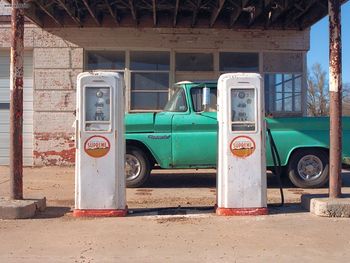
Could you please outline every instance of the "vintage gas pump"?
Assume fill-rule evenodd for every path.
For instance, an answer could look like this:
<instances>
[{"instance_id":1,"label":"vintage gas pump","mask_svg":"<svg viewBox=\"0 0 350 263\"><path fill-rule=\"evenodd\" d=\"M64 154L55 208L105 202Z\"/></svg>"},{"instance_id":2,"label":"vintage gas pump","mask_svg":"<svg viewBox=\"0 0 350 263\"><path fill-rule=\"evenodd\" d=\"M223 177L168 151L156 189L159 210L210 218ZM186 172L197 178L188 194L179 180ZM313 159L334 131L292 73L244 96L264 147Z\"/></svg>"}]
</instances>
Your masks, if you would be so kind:
<instances>
[{"instance_id":1,"label":"vintage gas pump","mask_svg":"<svg viewBox=\"0 0 350 263\"><path fill-rule=\"evenodd\" d=\"M253 73L229 73L221 75L218 81L218 156L217 183L217 208L216 213L219 215L256 215L267 214L266 170L265 147L265 132L263 87L261 75Z\"/></svg>"},{"instance_id":2,"label":"vintage gas pump","mask_svg":"<svg viewBox=\"0 0 350 263\"><path fill-rule=\"evenodd\" d=\"M124 85L123 78L120 74L111 72L89 72L79 74L77 84L77 100L76 121L75 125L76 131L76 150L75 205L74 216L126 216L126 211L124 159L125 152L124 131Z\"/></svg>"}]
</instances>

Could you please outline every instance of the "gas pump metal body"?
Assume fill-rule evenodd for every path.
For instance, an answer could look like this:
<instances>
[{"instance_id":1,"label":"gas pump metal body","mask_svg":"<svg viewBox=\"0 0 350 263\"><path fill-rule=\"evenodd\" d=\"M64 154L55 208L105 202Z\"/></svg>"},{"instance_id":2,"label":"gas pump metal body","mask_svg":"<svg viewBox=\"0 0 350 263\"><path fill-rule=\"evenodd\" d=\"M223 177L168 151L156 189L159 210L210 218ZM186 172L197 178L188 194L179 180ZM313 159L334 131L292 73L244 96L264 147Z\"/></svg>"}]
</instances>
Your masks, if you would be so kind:
<instances>
[{"instance_id":1,"label":"gas pump metal body","mask_svg":"<svg viewBox=\"0 0 350 263\"><path fill-rule=\"evenodd\" d=\"M126 216L126 210L124 161L125 155L124 124L124 83L123 78L120 74L112 72L86 72L79 74L77 84L77 104L75 128L76 128L76 161L75 194L75 205L74 216Z\"/></svg>"},{"instance_id":2,"label":"gas pump metal body","mask_svg":"<svg viewBox=\"0 0 350 263\"><path fill-rule=\"evenodd\" d=\"M217 208L216 213L219 215L252 215L267 214L266 169L265 147L266 143L265 133L263 83L260 75L253 73L230 73L221 75L218 81L218 158L217 181Z\"/></svg>"}]
</instances>

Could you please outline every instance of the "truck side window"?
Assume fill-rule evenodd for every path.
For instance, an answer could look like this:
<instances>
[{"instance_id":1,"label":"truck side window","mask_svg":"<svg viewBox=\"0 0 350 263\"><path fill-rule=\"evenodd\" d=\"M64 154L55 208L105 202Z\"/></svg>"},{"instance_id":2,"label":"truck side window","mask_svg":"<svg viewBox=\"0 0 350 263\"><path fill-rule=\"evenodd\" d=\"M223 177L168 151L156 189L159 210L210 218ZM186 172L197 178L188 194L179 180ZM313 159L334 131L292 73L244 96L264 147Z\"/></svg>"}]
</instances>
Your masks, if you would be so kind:
<instances>
[{"instance_id":1,"label":"truck side window","mask_svg":"<svg viewBox=\"0 0 350 263\"><path fill-rule=\"evenodd\" d=\"M173 95L165 106L164 111L175 112L186 112L188 108L187 105L185 92L183 88L177 88L174 93Z\"/></svg>"},{"instance_id":2,"label":"truck side window","mask_svg":"<svg viewBox=\"0 0 350 263\"><path fill-rule=\"evenodd\" d=\"M202 97L203 95L202 88L192 88L191 91L191 97L193 105L194 110L195 112L199 112L204 111L202 103ZM208 109L206 111L212 112L216 112L217 110L217 89L215 88L211 88L210 91L210 105Z\"/></svg>"}]
</instances>

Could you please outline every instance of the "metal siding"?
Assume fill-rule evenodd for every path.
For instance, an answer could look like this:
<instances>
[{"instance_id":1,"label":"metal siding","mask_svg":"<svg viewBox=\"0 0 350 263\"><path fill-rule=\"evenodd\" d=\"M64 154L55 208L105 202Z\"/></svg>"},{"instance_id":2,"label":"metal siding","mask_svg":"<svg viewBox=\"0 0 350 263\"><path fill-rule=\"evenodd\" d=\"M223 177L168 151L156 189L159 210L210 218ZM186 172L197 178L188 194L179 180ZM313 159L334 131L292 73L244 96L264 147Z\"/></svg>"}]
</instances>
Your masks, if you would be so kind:
<instances>
[{"instance_id":1,"label":"metal siding","mask_svg":"<svg viewBox=\"0 0 350 263\"><path fill-rule=\"evenodd\" d=\"M33 165L33 69L33 52L26 52L24 59L24 88L23 105L24 109L23 116L23 159L24 165ZM8 165L9 163L9 110L0 110L0 165ZM0 102L4 103L9 102L9 88L10 84L9 75L9 50L5 51L0 51Z\"/></svg>"}]
</instances>

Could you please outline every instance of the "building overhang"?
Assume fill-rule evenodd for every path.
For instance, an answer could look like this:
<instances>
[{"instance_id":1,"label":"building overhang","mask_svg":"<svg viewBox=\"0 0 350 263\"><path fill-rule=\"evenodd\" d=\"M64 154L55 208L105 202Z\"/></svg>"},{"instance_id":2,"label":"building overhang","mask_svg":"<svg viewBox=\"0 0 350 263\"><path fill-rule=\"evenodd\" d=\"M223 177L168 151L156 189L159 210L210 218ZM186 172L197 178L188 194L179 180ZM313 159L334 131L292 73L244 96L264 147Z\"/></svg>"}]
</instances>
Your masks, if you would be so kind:
<instances>
[{"instance_id":1,"label":"building overhang","mask_svg":"<svg viewBox=\"0 0 350 263\"><path fill-rule=\"evenodd\" d=\"M183 28L230 28L236 30L243 29L278 30L303 30L313 25L328 14L328 0L171 0L71 0L25 0L25 16L40 27L45 28L68 27L113 27L160 28L164 27ZM349 0L339 0L343 4Z\"/></svg>"}]
</instances>

